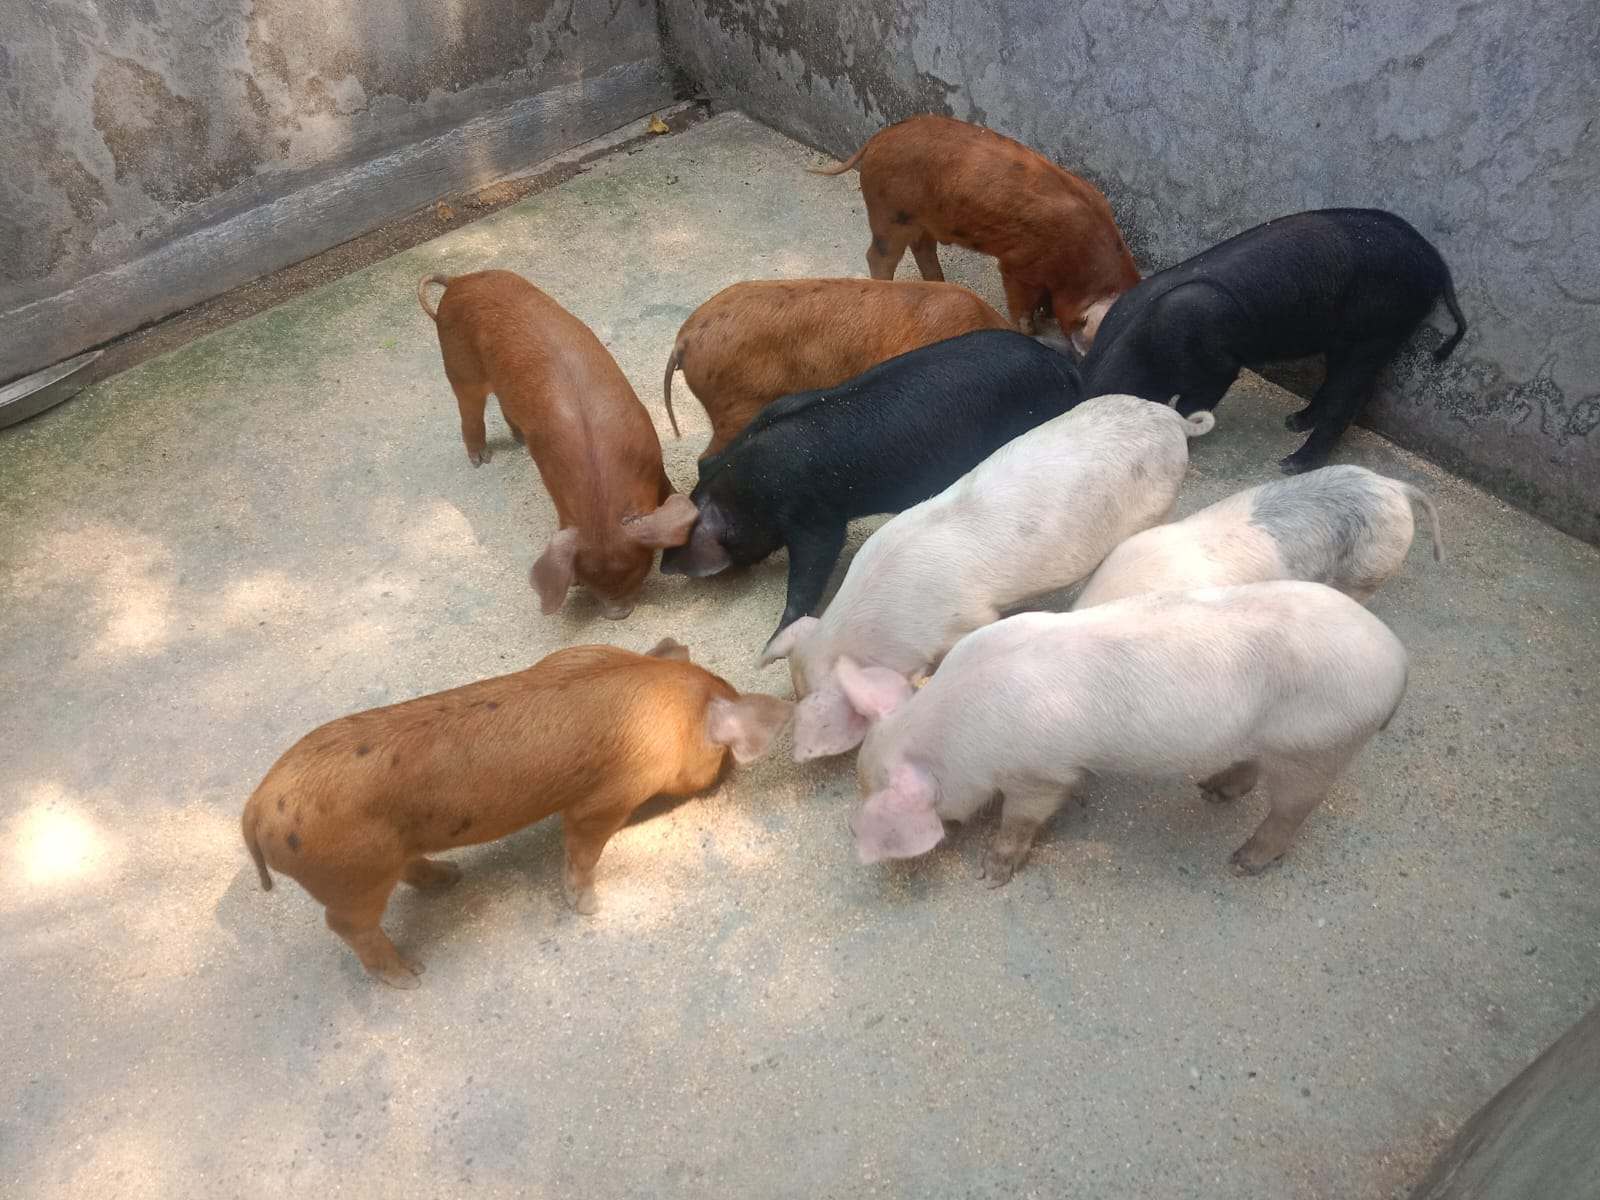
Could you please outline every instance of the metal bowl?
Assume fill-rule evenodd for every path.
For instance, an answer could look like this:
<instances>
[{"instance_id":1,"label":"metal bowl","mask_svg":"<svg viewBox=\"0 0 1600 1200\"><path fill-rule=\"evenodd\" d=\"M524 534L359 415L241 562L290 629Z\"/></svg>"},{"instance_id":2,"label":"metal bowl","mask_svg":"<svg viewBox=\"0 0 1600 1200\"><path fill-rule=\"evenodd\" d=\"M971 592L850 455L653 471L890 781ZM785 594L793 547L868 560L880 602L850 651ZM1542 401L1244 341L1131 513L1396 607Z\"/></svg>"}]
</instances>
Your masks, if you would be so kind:
<instances>
[{"instance_id":1,"label":"metal bowl","mask_svg":"<svg viewBox=\"0 0 1600 1200\"><path fill-rule=\"evenodd\" d=\"M0 429L12 425L31 417L67 400L77 393L84 384L78 373L101 356L102 350L92 350L17 380L0 389Z\"/></svg>"}]
</instances>

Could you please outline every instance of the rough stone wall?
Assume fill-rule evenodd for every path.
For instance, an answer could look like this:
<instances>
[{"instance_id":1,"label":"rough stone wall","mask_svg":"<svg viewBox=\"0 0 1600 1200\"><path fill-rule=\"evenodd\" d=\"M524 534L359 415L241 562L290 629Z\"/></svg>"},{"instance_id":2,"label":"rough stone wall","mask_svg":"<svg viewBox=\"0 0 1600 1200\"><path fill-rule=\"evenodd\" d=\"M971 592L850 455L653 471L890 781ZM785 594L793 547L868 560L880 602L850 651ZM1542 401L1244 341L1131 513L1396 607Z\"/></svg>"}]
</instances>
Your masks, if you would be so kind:
<instances>
[{"instance_id":1,"label":"rough stone wall","mask_svg":"<svg viewBox=\"0 0 1600 1200\"><path fill-rule=\"evenodd\" d=\"M572 101L539 110L543 126L565 123L561 130L519 133L533 160L625 122L671 94L661 62L655 0L0 0L0 314L14 313L216 223L402 147L419 145L477 118L565 88ZM231 247L254 275L356 234L420 201L403 185L391 192L400 208L298 214L315 223L283 250L254 259L252 245ZM506 148L492 162L476 163L469 148L443 167L428 162L422 169L443 189L463 171L508 169ZM36 365L27 347L0 346L0 380ZM29 332L33 343L94 304L89 293ZM90 318L77 341L122 331ZM216 266L203 254L194 269L211 273ZM165 276L149 281L148 290L173 285Z\"/></svg>"},{"instance_id":2,"label":"rough stone wall","mask_svg":"<svg viewBox=\"0 0 1600 1200\"><path fill-rule=\"evenodd\" d=\"M1600 6L1580 0L1483 0L1479 3L1401 4L1368 0L1333 5L1277 0L871 0L849 5L820 0L660 0L669 52L703 85L777 127L840 156L882 125L920 111L939 111L992 126L1037 148L1103 187L1142 267L1165 267L1269 217L1314 207L1353 205L1392 208L1434 240L1450 263L1472 332L1442 368L1424 353L1442 334L1426 329L1391 373L1366 418L1374 426L1579 536L1600 541L1600 259Z\"/></svg>"}]
</instances>

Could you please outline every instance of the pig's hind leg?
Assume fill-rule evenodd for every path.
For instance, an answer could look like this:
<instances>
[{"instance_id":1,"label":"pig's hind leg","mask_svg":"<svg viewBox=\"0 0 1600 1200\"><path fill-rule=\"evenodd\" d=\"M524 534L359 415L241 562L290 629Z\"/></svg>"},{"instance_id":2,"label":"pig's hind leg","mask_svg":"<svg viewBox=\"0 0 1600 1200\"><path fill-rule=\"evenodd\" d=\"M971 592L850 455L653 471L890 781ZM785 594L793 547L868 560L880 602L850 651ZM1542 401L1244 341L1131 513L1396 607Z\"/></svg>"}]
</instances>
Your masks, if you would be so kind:
<instances>
[{"instance_id":1,"label":"pig's hind leg","mask_svg":"<svg viewBox=\"0 0 1600 1200\"><path fill-rule=\"evenodd\" d=\"M457 399L460 418L462 437L469 461L475 467L490 461L493 452L486 446L486 428L484 419L488 395L490 390L486 384L458 385L452 377L452 386Z\"/></svg>"},{"instance_id":2,"label":"pig's hind leg","mask_svg":"<svg viewBox=\"0 0 1600 1200\"><path fill-rule=\"evenodd\" d=\"M1026 858L1042 827L1065 803L1078 778L1066 782L1030 783L1023 785L1009 785L1004 788L999 828L985 853L980 873L990 888L997 888L1007 883Z\"/></svg>"},{"instance_id":3,"label":"pig's hind leg","mask_svg":"<svg viewBox=\"0 0 1600 1200\"><path fill-rule=\"evenodd\" d=\"M451 862L418 857L407 863L401 879L410 886L419 890L435 890L447 887L459 881L462 873L460 867Z\"/></svg>"},{"instance_id":4,"label":"pig's hind leg","mask_svg":"<svg viewBox=\"0 0 1600 1200\"><path fill-rule=\"evenodd\" d=\"M491 459L491 452L486 445L485 410L492 387L481 366L475 352L455 330L447 332L441 328L441 343L446 377L457 400L463 442L471 465L479 466Z\"/></svg>"},{"instance_id":5,"label":"pig's hind leg","mask_svg":"<svg viewBox=\"0 0 1600 1200\"><path fill-rule=\"evenodd\" d=\"M913 241L918 231L914 226L895 222L869 207L868 216L872 236L865 256L869 272L873 279L892 280L895 276L896 270L908 247Z\"/></svg>"},{"instance_id":6,"label":"pig's hind leg","mask_svg":"<svg viewBox=\"0 0 1600 1200\"><path fill-rule=\"evenodd\" d=\"M1284 473L1295 474L1317 468L1325 464L1332 449L1369 399L1381 371L1399 349L1400 342L1388 340L1329 350L1326 378L1306 407L1285 419L1290 430L1311 430L1311 435L1299 449L1280 462Z\"/></svg>"},{"instance_id":7,"label":"pig's hind leg","mask_svg":"<svg viewBox=\"0 0 1600 1200\"><path fill-rule=\"evenodd\" d=\"M911 245L912 254L924 280L942 282L945 278L937 253L937 241L925 231L920 231Z\"/></svg>"},{"instance_id":8,"label":"pig's hind leg","mask_svg":"<svg viewBox=\"0 0 1600 1200\"><path fill-rule=\"evenodd\" d=\"M1255 788L1260 774L1260 764L1249 760L1235 763L1203 780L1198 785L1204 798L1210 803L1223 803L1235 800L1247 794Z\"/></svg>"},{"instance_id":9,"label":"pig's hind leg","mask_svg":"<svg viewBox=\"0 0 1600 1200\"><path fill-rule=\"evenodd\" d=\"M1310 759L1267 758L1261 762L1261 771L1269 796L1270 806L1268 814L1252 835L1231 857L1234 874L1257 875L1284 854L1297 831L1310 813L1322 801L1349 755L1331 754Z\"/></svg>"},{"instance_id":10,"label":"pig's hind leg","mask_svg":"<svg viewBox=\"0 0 1600 1200\"><path fill-rule=\"evenodd\" d=\"M412 989L419 986L422 966L404 959L379 924L390 894L398 881L397 877L391 876L362 890L348 892L326 906L326 925L336 934L350 945L367 971L385 983L400 989Z\"/></svg>"},{"instance_id":11,"label":"pig's hind leg","mask_svg":"<svg viewBox=\"0 0 1600 1200\"><path fill-rule=\"evenodd\" d=\"M506 410L502 401L500 407L501 415L510 432L514 442L519 445L526 445L526 437L523 431L512 420Z\"/></svg>"}]
</instances>

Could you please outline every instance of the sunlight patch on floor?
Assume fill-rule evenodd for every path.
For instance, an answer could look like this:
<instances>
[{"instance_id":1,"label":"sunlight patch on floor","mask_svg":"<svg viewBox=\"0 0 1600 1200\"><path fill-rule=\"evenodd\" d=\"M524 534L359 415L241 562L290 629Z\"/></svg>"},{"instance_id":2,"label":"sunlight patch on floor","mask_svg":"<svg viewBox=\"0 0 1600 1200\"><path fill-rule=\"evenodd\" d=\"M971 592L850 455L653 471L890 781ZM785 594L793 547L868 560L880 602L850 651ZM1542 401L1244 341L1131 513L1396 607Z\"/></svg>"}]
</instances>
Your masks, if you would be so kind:
<instances>
[{"instance_id":1,"label":"sunlight patch on floor","mask_svg":"<svg viewBox=\"0 0 1600 1200\"><path fill-rule=\"evenodd\" d=\"M77 800L69 796L59 785L49 783L37 786L25 795L24 804L8 839L15 874L32 887L51 889L86 884L104 873L110 865L110 846L102 830Z\"/></svg>"}]
</instances>

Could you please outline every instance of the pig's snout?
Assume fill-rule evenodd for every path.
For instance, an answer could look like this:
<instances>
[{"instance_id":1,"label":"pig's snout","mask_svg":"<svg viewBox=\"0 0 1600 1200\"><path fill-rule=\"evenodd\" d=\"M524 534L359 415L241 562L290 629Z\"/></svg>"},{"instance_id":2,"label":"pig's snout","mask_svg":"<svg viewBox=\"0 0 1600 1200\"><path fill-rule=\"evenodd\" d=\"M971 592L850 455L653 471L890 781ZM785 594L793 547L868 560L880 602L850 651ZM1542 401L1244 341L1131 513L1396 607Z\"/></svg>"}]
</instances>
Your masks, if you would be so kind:
<instances>
[{"instance_id":1,"label":"pig's snout","mask_svg":"<svg viewBox=\"0 0 1600 1200\"><path fill-rule=\"evenodd\" d=\"M601 615L606 619L616 621L624 620L631 614L635 607L634 603L618 604L602 602L601 607Z\"/></svg>"},{"instance_id":2,"label":"pig's snout","mask_svg":"<svg viewBox=\"0 0 1600 1200\"><path fill-rule=\"evenodd\" d=\"M688 566L688 547L672 547L663 551L660 562L660 572L665 575L691 575Z\"/></svg>"}]
</instances>

